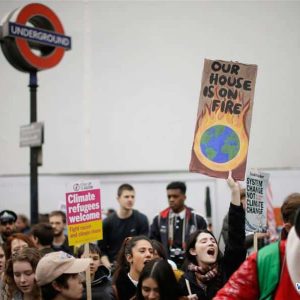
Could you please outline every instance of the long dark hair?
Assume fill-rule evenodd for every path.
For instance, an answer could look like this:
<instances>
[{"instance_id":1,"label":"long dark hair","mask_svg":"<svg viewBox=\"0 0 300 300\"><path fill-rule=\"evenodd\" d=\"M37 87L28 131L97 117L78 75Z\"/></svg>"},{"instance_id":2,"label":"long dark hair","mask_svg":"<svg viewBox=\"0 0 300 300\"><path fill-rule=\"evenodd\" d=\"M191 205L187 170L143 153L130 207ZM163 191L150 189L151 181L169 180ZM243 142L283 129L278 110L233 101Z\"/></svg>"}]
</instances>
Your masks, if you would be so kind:
<instances>
[{"instance_id":1,"label":"long dark hair","mask_svg":"<svg viewBox=\"0 0 300 300\"><path fill-rule=\"evenodd\" d=\"M152 243L150 239L146 236L141 235L139 236L125 238L120 249L118 253L116 267L116 269L113 276L113 282L114 284L119 277L121 272L123 272L128 273L130 269L130 265L126 257L127 255L132 254L132 249L136 246L137 242L141 240L145 240L149 242L152 246Z\"/></svg>"},{"instance_id":2,"label":"long dark hair","mask_svg":"<svg viewBox=\"0 0 300 300\"><path fill-rule=\"evenodd\" d=\"M142 285L144 280L150 278L156 281L159 289L160 300L175 300L179 299L179 289L177 281L171 266L166 260L162 259L156 259L147 263L144 268L140 276L137 288L136 300L144 300L142 292Z\"/></svg>"},{"instance_id":3,"label":"long dark hair","mask_svg":"<svg viewBox=\"0 0 300 300\"><path fill-rule=\"evenodd\" d=\"M185 270L187 270L187 266L191 263L195 265L198 265L198 263L195 255L192 255L190 252L191 249L195 248L195 246L198 236L202 233L207 233L211 235L215 240L217 244L218 245L217 241L215 237L212 232L206 229L201 229L192 233L187 241L185 258L183 266L184 271ZM218 246L218 251L217 262L219 262L221 260L222 256L222 254Z\"/></svg>"},{"instance_id":4,"label":"long dark hair","mask_svg":"<svg viewBox=\"0 0 300 300\"><path fill-rule=\"evenodd\" d=\"M213 297L217 292L224 284L225 280L224 276L223 263L221 262L223 258L223 254L221 252L219 248L218 249L218 253L216 261L217 265L217 275L213 278L206 282L207 289L206 290L207 298L212 299ZM192 255L189 250L195 248L195 245L197 241L198 236L202 233L207 233L211 235L214 239L218 245L217 241L213 233L208 230L204 229L205 230L198 230L193 233L190 237L187 243L185 260L183 266L183 268L186 272L188 269L188 265L191 263L197 266L198 266L198 263L195 255Z\"/></svg>"}]
</instances>

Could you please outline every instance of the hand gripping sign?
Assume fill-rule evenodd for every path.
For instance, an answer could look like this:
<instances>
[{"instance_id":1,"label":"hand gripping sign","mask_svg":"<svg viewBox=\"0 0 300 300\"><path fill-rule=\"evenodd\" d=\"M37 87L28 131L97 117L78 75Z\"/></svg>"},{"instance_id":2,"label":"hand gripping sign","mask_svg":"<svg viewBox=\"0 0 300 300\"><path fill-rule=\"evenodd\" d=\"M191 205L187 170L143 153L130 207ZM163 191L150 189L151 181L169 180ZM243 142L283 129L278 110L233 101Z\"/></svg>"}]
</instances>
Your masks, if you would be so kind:
<instances>
[{"instance_id":1,"label":"hand gripping sign","mask_svg":"<svg viewBox=\"0 0 300 300\"><path fill-rule=\"evenodd\" d=\"M71 37L65 36L62 24L57 16L51 9L44 5L36 3L32 3L13 11L6 16L2 22L1 33L1 47L4 54L8 61L17 69L24 72L38 71L54 67L61 61L65 51L71 49Z\"/></svg>"}]
</instances>

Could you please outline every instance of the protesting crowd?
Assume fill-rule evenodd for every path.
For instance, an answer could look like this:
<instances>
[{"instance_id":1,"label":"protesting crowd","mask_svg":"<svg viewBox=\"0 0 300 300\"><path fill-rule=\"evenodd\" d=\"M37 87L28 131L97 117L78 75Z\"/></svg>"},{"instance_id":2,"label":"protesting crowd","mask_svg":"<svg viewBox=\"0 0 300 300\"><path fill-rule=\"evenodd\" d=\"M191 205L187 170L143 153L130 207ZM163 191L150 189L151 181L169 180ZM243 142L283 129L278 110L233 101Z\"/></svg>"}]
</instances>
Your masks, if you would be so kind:
<instances>
[{"instance_id":1,"label":"protesting crowd","mask_svg":"<svg viewBox=\"0 0 300 300\"><path fill-rule=\"evenodd\" d=\"M88 244L87 253L85 245L70 246L66 232L66 214L61 211L53 211L37 224L31 226L25 215L19 215L8 209L0 211L0 299L11 300L57 300L88 299L88 291L85 273L89 272L91 289L91 299L100 300L140 300L144 299L161 300L196 300L265 299L288 300L300 299L300 193L288 195L281 207L283 224L279 240L267 243L257 251L253 251L253 235L247 237L245 231L245 193L230 176L226 181L231 191L231 199L228 199L228 212L225 218L223 232L225 244L225 250L220 252L218 240L210 229L205 218L186 205L186 185L182 182L171 182L167 187L168 207L156 215L150 224L145 214L134 209L135 199L135 189L129 184L122 184L117 191L117 199L119 207L103 220L103 239Z\"/></svg>"}]
</instances>

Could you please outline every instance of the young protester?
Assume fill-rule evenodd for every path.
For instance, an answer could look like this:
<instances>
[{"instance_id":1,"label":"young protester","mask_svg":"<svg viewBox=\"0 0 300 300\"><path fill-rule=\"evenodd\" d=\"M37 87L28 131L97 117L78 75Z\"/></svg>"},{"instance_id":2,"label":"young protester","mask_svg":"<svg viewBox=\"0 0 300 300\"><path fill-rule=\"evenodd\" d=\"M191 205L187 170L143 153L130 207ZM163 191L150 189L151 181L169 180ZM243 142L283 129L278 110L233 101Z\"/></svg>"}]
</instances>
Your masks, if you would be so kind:
<instances>
[{"instance_id":1,"label":"young protester","mask_svg":"<svg viewBox=\"0 0 300 300\"><path fill-rule=\"evenodd\" d=\"M30 235L32 240L36 247L40 252L42 257L48 253L54 252L54 249L51 247L54 239L54 231L51 225L47 223L39 223L32 226L31 233Z\"/></svg>"},{"instance_id":2,"label":"young protester","mask_svg":"<svg viewBox=\"0 0 300 300\"><path fill-rule=\"evenodd\" d=\"M221 250L224 250L225 246L228 242L228 213L224 216L221 232L218 241L218 243ZM245 246L248 250L248 251L253 247L254 233L252 232L246 232L245 242ZM240 191L240 195L241 203L244 209L245 209L246 203L246 195L245 188L241 188ZM260 238L259 242L261 243L262 241Z\"/></svg>"},{"instance_id":3,"label":"young protester","mask_svg":"<svg viewBox=\"0 0 300 300\"><path fill-rule=\"evenodd\" d=\"M3 299L12 300L41 300L41 295L40 290L36 284L35 277L35 273L37 265L40 259L40 255L37 249L31 248L25 248L14 254L8 261L7 264L7 268L5 272L4 279L4 284L2 294Z\"/></svg>"},{"instance_id":4,"label":"young protester","mask_svg":"<svg viewBox=\"0 0 300 300\"><path fill-rule=\"evenodd\" d=\"M171 266L166 260L162 259L156 259L147 263L141 273L138 284L136 296L135 300L177 300L184 298L180 296L180 292L178 284ZM195 294L186 299L198 299L196 295Z\"/></svg>"},{"instance_id":5,"label":"young protester","mask_svg":"<svg viewBox=\"0 0 300 300\"><path fill-rule=\"evenodd\" d=\"M281 208L282 217L284 222L283 234L281 241L273 243L250 255L247 259L233 275L222 289L218 293L214 299L219 300L229 300L238 299L242 300L263 299L269 300L270 299L280 300L284 299L293 300L300 299L300 271L299 261L300 257L300 193L293 193L286 198ZM298 213L295 220L295 215L298 208ZM288 234L288 242L285 236Z\"/></svg>"},{"instance_id":6,"label":"young protester","mask_svg":"<svg viewBox=\"0 0 300 300\"><path fill-rule=\"evenodd\" d=\"M28 234L30 231L30 222L27 216L23 214L18 214L17 217L16 224L16 228L17 232L23 233L24 234Z\"/></svg>"},{"instance_id":7,"label":"young protester","mask_svg":"<svg viewBox=\"0 0 300 300\"><path fill-rule=\"evenodd\" d=\"M114 295L110 278L110 271L105 266L101 264L100 257L101 259L101 253L99 248L96 244L89 243L89 254L86 256L84 252L84 244L78 248L77 256L80 258L85 258L87 257L91 259L90 265L91 285L92 295L92 299L103 300L107 300L114 299ZM86 299L86 290L84 290L82 299Z\"/></svg>"},{"instance_id":8,"label":"young protester","mask_svg":"<svg viewBox=\"0 0 300 300\"><path fill-rule=\"evenodd\" d=\"M244 246L245 234L245 212L240 201L240 196L239 185L230 177L228 180L228 184L231 190L231 201L229 211L229 225L228 242L225 247L224 257L219 250L217 242L213 234L207 230L198 230L191 235L187 243L185 263L186 271L179 281L180 287L184 295L189 295L186 281L188 280L192 293L197 295L199 299L204 300L212 299L219 289L223 286L230 276L239 266L244 260L246 256L246 250Z\"/></svg>"},{"instance_id":9,"label":"young protester","mask_svg":"<svg viewBox=\"0 0 300 300\"><path fill-rule=\"evenodd\" d=\"M151 241L148 237L144 236L137 236L125 239L119 252L117 262L117 266L115 272L113 276L113 286L115 294L116 299L121 300L128 300L133 298L136 292L136 289L140 275L146 263L153 259L153 249Z\"/></svg>"},{"instance_id":10,"label":"young protester","mask_svg":"<svg viewBox=\"0 0 300 300\"><path fill-rule=\"evenodd\" d=\"M68 237L69 236L65 235L64 231L66 227L66 214L62 211L58 210L56 211L52 211L49 215L49 222L51 225L54 231L54 237L52 245L52 248L56 251L63 251L73 255L74 251L74 247L73 246L69 246L68 241Z\"/></svg>"},{"instance_id":11,"label":"young protester","mask_svg":"<svg viewBox=\"0 0 300 300\"><path fill-rule=\"evenodd\" d=\"M75 259L72 255L62 251L49 253L41 258L37 266L36 273L36 280L41 289L43 300L78 300L82 299L83 289L82 279L79 273L85 271L88 267L90 263L90 259L88 258Z\"/></svg>"},{"instance_id":12,"label":"young protester","mask_svg":"<svg viewBox=\"0 0 300 300\"><path fill-rule=\"evenodd\" d=\"M8 237L8 238L6 242L6 248L5 246L6 252L6 256L7 260L13 255L22 250L26 248L35 248L35 246L33 242L30 238L30 237L24 234L20 233L15 233Z\"/></svg>"},{"instance_id":13,"label":"young protester","mask_svg":"<svg viewBox=\"0 0 300 300\"><path fill-rule=\"evenodd\" d=\"M186 241L191 233L198 229L206 229L207 224L204 218L185 205L186 195L186 186L184 182L171 182L167 187L167 194L169 205L170 206L158 214L153 220L150 230L150 238L158 241L162 243L164 247L169 259L175 262L179 269L183 262L185 251Z\"/></svg>"},{"instance_id":14,"label":"young protester","mask_svg":"<svg viewBox=\"0 0 300 300\"><path fill-rule=\"evenodd\" d=\"M118 188L117 195L117 200L119 204L119 208L116 212L109 215L103 222L103 240L98 241L98 246L99 246L103 255L101 258L102 262L107 268L111 268L115 262L118 253L125 238L131 236L148 235L149 231L149 225L147 217L142 213L134 209L135 199L135 189L129 184L123 184Z\"/></svg>"}]
</instances>

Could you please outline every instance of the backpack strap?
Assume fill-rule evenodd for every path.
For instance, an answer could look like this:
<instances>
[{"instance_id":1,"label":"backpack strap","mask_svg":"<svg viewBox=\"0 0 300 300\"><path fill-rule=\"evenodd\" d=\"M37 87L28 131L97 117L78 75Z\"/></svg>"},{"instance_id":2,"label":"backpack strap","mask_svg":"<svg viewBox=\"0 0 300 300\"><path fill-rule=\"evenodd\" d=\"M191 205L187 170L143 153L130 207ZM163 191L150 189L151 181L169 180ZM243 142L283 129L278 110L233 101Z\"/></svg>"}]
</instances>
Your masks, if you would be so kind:
<instances>
[{"instance_id":1,"label":"backpack strap","mask_svg":"<svg viewBox=\"0 0 300 300\"><path fill-rule=\"evenodd\" d=\"M276 290L279 281L280 273L280 256L279 241L271 244L265 247L258 251L257 258L257 266L259 286L260 292L260 296L259 300L269 300L273 299L273 295Z\"/></svg>"}]
</instances>

